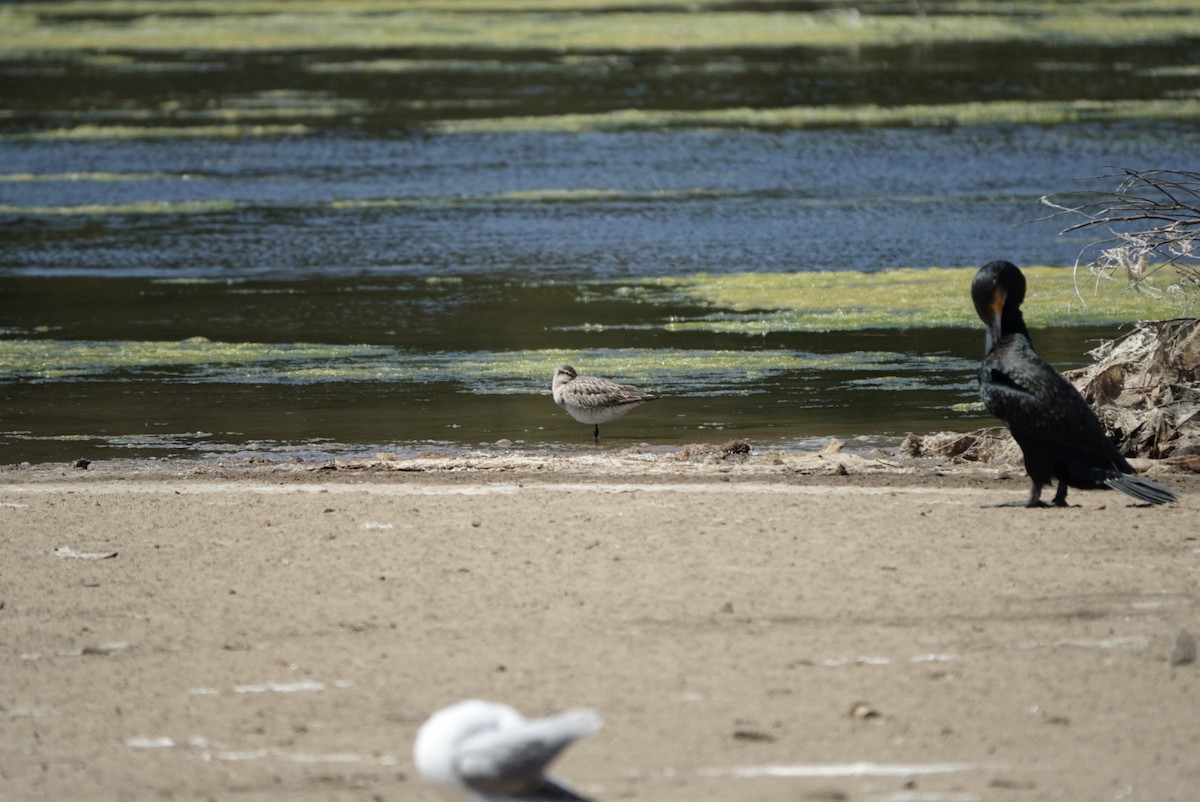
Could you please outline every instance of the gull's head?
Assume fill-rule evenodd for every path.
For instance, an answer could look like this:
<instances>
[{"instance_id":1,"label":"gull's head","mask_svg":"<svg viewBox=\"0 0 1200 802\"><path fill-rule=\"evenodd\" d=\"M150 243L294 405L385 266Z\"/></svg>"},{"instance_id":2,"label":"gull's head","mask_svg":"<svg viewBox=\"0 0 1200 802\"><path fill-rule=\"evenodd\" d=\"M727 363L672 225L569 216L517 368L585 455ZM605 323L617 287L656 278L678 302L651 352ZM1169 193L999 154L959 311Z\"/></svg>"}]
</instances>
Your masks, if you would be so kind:
<instances>
[{"instance_id":1,"label":"gull's head","mask_svg":"<svg viewBox=\"0 0 1200 802\"><path fill-rule=\"evenodd\" d=\"M467 791L456 767L460 746L470 738L483 732L513 727L525 720L516 710L506 705L473 699L460 702L434 713L419 729L413 750L414 764L424 781L443 790Z\"/></svg>"}]
</instances>

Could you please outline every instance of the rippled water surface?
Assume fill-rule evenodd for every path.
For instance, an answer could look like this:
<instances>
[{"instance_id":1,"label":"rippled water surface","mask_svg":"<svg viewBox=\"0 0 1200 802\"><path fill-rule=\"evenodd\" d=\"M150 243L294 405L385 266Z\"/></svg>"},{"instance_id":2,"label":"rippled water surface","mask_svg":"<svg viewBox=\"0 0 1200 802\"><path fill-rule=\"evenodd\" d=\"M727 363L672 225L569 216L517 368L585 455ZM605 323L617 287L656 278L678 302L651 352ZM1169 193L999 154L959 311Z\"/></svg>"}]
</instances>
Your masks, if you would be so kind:
<instances>
[{"instance_id":1,"label":"rippled water surface","mask_svg":"<svg viewBox=\"0 0 1200 802\"><path fill-rule=\"evenodd\" d=\"M553 405L548 383L560 361L664 395L604 429L608 447L746 438L763 447L803 447L832 436L890 443L908 432L981 426L973 379L983 340L966 295L973 268L996 257L1033 267L1028 312L1041 351L1065 368L1126 321L1174 312L1070 276L1089 239L1062 236L1039 198L1110 188L1116 166L1194 168L1200 98L1200 27L1185 3L1065 4L861 3L661 3L647 9L561 0L496 4L481 0L460 4L308 3L24 3L0 14L0 462L215 453L339 454L469 447L510 439L518 447L590 448L590 432Z\"/></svg>"}]
</instances>

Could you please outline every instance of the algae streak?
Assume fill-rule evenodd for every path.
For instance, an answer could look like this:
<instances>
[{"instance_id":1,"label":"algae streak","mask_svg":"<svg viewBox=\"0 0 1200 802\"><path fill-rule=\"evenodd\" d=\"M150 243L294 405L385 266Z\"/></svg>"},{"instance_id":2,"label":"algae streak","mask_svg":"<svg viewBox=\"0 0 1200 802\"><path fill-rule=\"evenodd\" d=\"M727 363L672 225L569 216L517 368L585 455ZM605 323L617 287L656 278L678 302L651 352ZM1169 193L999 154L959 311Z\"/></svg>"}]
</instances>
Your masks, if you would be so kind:
<instances>
[{"instance_id":1,"label":"algae streak","mask_svg":"<svg viewBox=\"0 0 1200 802\"><path fill-rule=\"evenodd\" d=\"M971 327L979 325L968 294L975 268L908 268L866 274L855 272L704 274L648 280L642 284L646 301L667 304L690 303L713 308L716 312L696 318L670 321L664 325L670 330L705 330L726 333L764 334L769 332L858 330L866 328ZM1037 327L1120 323L1171 316L1170 305L1134 291L1119 281L1098 279L1085 272L1065 268L1035 267L1024 269L1030 285L1024 309L1028 324Z\"/></svg>"},{"instance_id":2,"label":"algae streak","mask_svg":"<svg viewBox=\"0 0 1200 802\"><path fill-rule=\"evenodd\" d=\"M1194 14L1194 4L1180 0L1061 3L1030 0L1025 2L945 4L938 14L893 13L895 3L860 1L856 7L797 12L782 4L759 13L711 3L656 2L653 7L615 7L579 0L556 2L400 4L316 2L191 3L104 0L88 3L12 3L0 10L0 51L31 53L71 50L118 51L354 49L425 47L486 49L525 48L563 52L672 50L747 47L848 47L955 41L996 42L1149 42L1200 36L1200 16Z\"/></svg>"}]
</instances>

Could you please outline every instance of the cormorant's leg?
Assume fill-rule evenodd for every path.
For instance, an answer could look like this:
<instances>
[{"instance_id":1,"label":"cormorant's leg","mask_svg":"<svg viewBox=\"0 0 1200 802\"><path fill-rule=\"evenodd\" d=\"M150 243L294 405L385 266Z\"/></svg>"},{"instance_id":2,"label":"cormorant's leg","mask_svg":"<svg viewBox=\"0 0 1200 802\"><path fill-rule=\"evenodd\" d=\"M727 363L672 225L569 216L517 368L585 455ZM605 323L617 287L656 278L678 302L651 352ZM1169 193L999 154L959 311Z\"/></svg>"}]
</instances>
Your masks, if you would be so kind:
<instances>
[{"instance_id":1,"label":"cormorant's leg","mask_svg":"<svg viewBox=\"0 0 1200 802\"><path fill-rule=\"evenodd\" d=\"M1036 479L1033 479L1033 485L1030 490L1030 500L1022 502L1004 502L1000 504L992 504L992 507L1049 507L1049 504L1042 501L1042 483Z\"/></svg>"},{"instance_id":2,"label":"cormorant's leg","mask_svg":"<svg viewBox=\"0 0 1200 802\"><path fill-rule=\"evenodd\" d=\"M1030 496L1026 506L1030 508L1038 508L1050 506L1041 500L1040 497L1044 484L1036 480L1032 480L1032 486Z\"/></svg>"},{"instance_id":3,"label":"cormorant's leg","mask_svg":"<svg viewBox=\"0 0 1200 802\"><path fill-rule=\"evenodd\" d=\"M599 427L596 423L594 431L594 440L598 445L599 439Z\"/></svg>"},{"instance_id":4,"label":"cormorant's leg","mask_svg":"<svg viewBox=\"0 0 1200 802\"><path fill-rule=\"evenodd\" d=\"M1066 481L1061 479L1057 490L1052 502L1054 506L1061 507L1065 507L1070 506L1066 501L1068 486Z\"/></svg>"},{"instance_id":5,"label":"cormorant's leg","mask_svg":"<svg viewBox=\"0 0 1200 802\"><path fill-rule=\"evenodd\" d=\"M1016 507L1037 508L1051 506L1040 500L1040 496L1043 485L1037 481L1033 481L1030 495L1027 501L1017 501L1003 502L986 506L1001 507Z\"/></svg>"}]
</instances>

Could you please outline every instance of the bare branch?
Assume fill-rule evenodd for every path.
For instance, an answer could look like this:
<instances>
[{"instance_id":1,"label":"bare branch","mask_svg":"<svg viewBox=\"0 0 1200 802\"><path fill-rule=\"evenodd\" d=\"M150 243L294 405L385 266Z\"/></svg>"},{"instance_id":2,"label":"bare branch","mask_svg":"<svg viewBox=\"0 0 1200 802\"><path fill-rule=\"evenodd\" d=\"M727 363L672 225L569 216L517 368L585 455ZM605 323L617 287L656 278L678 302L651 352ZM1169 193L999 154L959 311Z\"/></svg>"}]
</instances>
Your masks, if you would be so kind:
<instances>
[{"instance_id":1,"label":"bare branch","mask_svg":"<svg viewBox=\"0 0 1200 802\"><path fill-rule=\"evenodd\" d=\"M1200 298L1200 172L1176 170L1119 168L1119 172L1082 179L1088 182L1116 182L1116 189L1090 190L1081 198L1074 192L1071 201L1048 196L1041 198L1041 203L1055 211L1042 220L1069 217L1083 218L1061 230L1063 235L1086 231L1103 232L1107 235L1085 246L1076 265L1076 292L1078 296L1079 263L1090 250L1097 254L1086 262L1086 268L1098 281L1120 277L1134 290L1179 305L1183 311L1193 309ZM1164 288L1151 283L1149 279L1169 267L1174 277Z\"/></svg>"}]
</instances>

